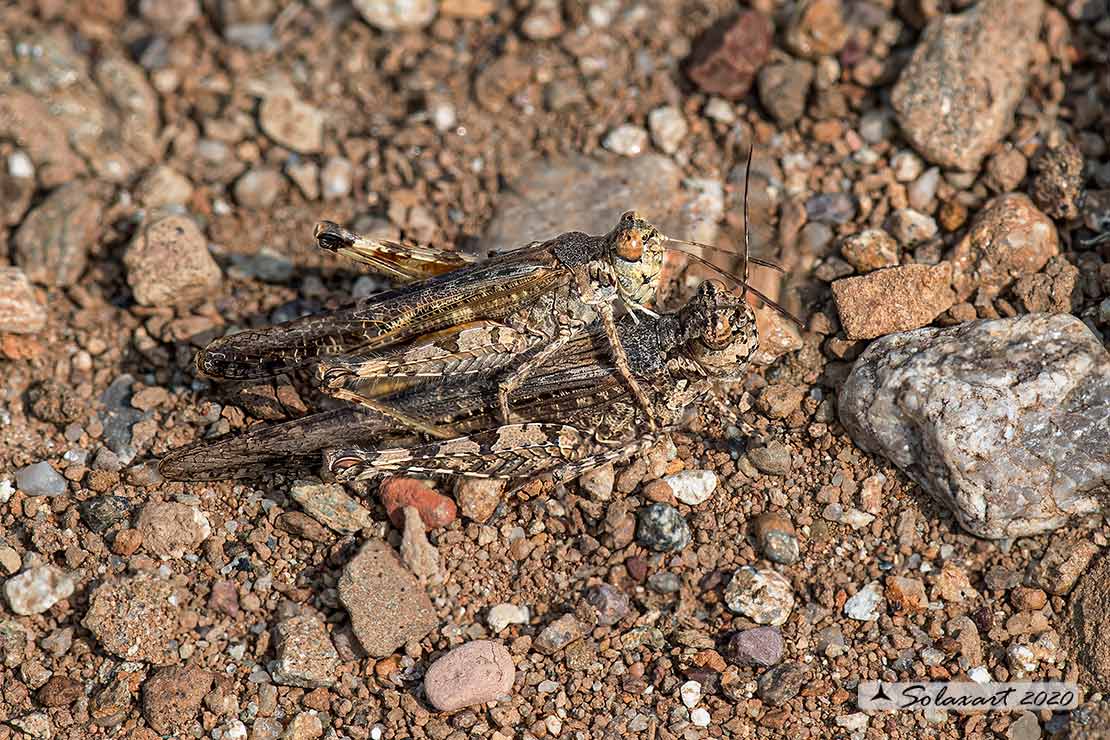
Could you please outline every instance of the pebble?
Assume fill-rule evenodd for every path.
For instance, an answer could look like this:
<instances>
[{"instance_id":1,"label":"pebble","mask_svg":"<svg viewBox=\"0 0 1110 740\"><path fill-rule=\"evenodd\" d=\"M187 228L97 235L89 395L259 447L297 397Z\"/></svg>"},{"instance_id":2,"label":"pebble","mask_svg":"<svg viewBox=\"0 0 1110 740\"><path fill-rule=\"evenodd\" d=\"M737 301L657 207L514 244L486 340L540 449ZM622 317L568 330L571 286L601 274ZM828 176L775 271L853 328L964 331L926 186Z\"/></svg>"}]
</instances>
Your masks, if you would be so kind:
<instances>
[{"instance_id":1,"label":"pebble","mask_svg":"<svg viewBox=\"0 0 1110 740\"><path fill-rule=\"evenodd\" d=\"M144 718L154 731L164 735L191 736L200 729L197 717L204 697L212 687L214 675L195 666L173 666L159 669L142 684L142 709Z\"/></svg>"},{"instance_id":2,"label":"pebble","mask_svg":"<svg viewBox=\"0 0 1110 740\"><path fill-rule=\"evenodd\" d=\"M898 608L904 611L916 612L923 611L928 608L929 603L924 584L920 579L897 576L888 576L886 580L885 597Z\"/></svg>"},{"instance_id":3,"label":"pebble","mask_svg":"<svg viewBox=\"0 0 1110 740\"><path fill-rule=\"evenodd\" d=\"M1063 220L1073 220L1079 216L1079 203L1084 190L1084 158L1074 143L1065 140L1057 147L1042 147L1034 157L1031 163L1034 175L1030 188L1030 194L1035 204L1052 218Z\"/></svg>"},{"instance_id":4,"label":"pebble","mask_svg":"<svg viewBox=\"0 0 1110 740\"><path fill-rule=\"evenodd\" d=\"M915 180L922 174L924 167L922 160L912 152L903 150L896 153L891 159L891 167L897 182L910 182Z\"/></svg>"},{"instance_id":5,"label":"pebble","mask_svg":"<svg viewBox=\"0 0 1110 740\"><path fill-rule=\"evenodd\" d=\"M45 328L47 318L46 309L37 299L30 281L21 269L14 267L0 267L0 331L19 334L36 334Z\"/></svg>"},{"instance_id":6,"label":"pebble","mask_svg":"<svg viewBox=\"0 0 1110 740\"><path fill-rule=\"evenodd\" d=\"M323 737L324 733L323 723L315 710L299 712L294 716L280 736L280 740L317 740Z\"/></svg>"},{"instance_id":7,"label":"pebble","mask_svg":"<svg viewBox=\"0 0 1110 740\"><path fill-rule=\"evenodd\" d=\"M768 17L757 11L749 10L717 23L695 40L692 54L687 66L687 75L704 92L733 100L739 100L747 94L759 70L768 58L773 40L774 28Z\"/></svg>"},{"instance_id":8,"label":"pebble","mask_svg":"<svg viewBox=\"0 0 1110 740\"><path fill-rule=\"evenodd\" d=\"M129 516L131 509L131 505L129 500L120 496L108 495L99 495L80 503L78 507L82 522L94 533L102 533Z\"/></svg>"},{"instance_id":9,"label":"pebble","mask_svg":"<svg viewBox=\"0 0 1110 740\"><path fill-rule=\"evenodd\" d=\"M313 201L320 197L320 186L319 167L313 160L291 156L285 166L285 173L291 179L307 200Z\"/></svg>"},{"instance_id":10,"label":"pebble","mask_svg":"<svg viewBox=\"0 0 1110 740\"><path fill-rule=\"evenodd\" d=\"M527 607L515 605L510 603L502 603L489 608L486 619L487 625L493 634L497 634L509 626L516 624L527 624L530 618L530 612Z\"/></svg>"},{"instance_id":11,"label":"pebble","mask_svg":"<svg viewBox=\"0 0 1110 740\"><path fill-rule=\"evenodd\" d=\"M438 625L435 610L423 588L389 545L380 540L369 540L345 567L338 583L339 599L351 616L352 628L362 646L371 657L383 657L391 654L402 645L411 640L420 640Z\"/></svg>"},{"instance_id":12,"label":"pebble","mask_svg":"<svg viewBox=\"0 0 1110 740\"><path fill-rule=\"evenodd\" d=\"M26 737L30 740L51 740L54 736L54 728L48 715L41 712L34 712L9 719L7 723L20 732L22 737Z\"/></svg>"},{"instance_id":13,"label":"pebble","mask_svg":"<svg viewBox=\"0 0 1110 740\"><path fill-rule=\"evenodd\" d=\"M311 154L321 150L323 143L324 115L320 110L291 94L277 93L263 99L259 112L259 122L263 132L278 144L301 154Z\"/></svg>"},{"instance_id":14,"label":"pebble","mask_svg":"<svg viewBox=\"0 0 1110 740\"><path fill-rule=\"evenodd\" d=\"M858 591L846 601L843 607L844 614L851 619L859 621L874 621L878 619L883 609L884 601L883 589L877 581L872 581Z\"/></svg>"},{"instance_id":15,"label":"pebble","mask_svg":"<svg viewBox=\"0 0 1110 740\"><path fill-rule=\"evenodd\" d=\"M602 626L612 626L621 621L630 612L630 605L629 600L625 593L613 586L604 583L592 586L586 591L585 600L596 609L598 617L598 624Z\"/></svg>"},{"instance_id":16,"label":"pebble","mask_svg":"<svg viewBox=\"0 0 1110 740\"><path fill-rule=\"evenodd\" d=\"M15 262L32 282L55 287L67 287L76 283L85 270L89 248L97 242L100 234L102 217L108 196L103 186L94 183L74 182L51 191L45 199L26 216L15 234L13 256Z\"/></svg>"},{"instance_id":17,"label":"pebble","mask_svg":"<svg viewBox=\"0 0 1110 740\"><path fill-rule=\"evenodd\" d=\"M66 480L47 461L41 461L18 469L15 474L15 482L17 489L29 496L46 496L51 497L63 495L67 490Z\"/></svg>"},{"instance_id":18,"label":"pebble","mask_svg":"<svg viewBox=\"0 0 1110 740\"><path fill-rule=\"evenodd\" d=\"M349 160L342 157L329 157L320 173L320 182L321 190L324 200L336 200L344 198L350 193L353 184L354 166Z\"/></svg>"},{"instance_id":19,"label":"pebble","mask_svg":"<svg viewBox=\"0 0 1110 740\"><path fill-rule=\"evenodd\" d=\"M841 255L857 271L863 273L897 265L899 258L898 242L883 229L869 229L846 238L840 247Z\"/></svg>"},{"instance_id":20,"label":"pebble","mask_svg":"<svg viewBox=\"0 0 1110 740\"><path fill-rule=\"evenodd\" d=\"M11 610L18 615L30 615L43 613L60 601L68 598L73 594L75 585L73 579L58 567L51 565L42 565L23 572L6 580L4 584L4 592Z\"/></svg>"},{"instance_id":21,"label":"pebble","mask_svg":"<svg viewBox=\"0 0 1110 740\"><path fill-rule=\"evenodd\" d=\"M993 538L1027 536L1061 527L1071 515L1098 510L1097 498L1091 494L1110 483L1110 463L1105 453L1106 398L1110 398L1110 355L1081 320L1069 315L1032 314L1009 319L973 322L946 329L927 329L895 335L871 344L855 364L839 395L839 417L856 445L889 459L954 512L959 524L978 537Z\"/></svg>"},{"instance_id":22,"label":"pebble","mask_svg":"<svg viewBox=\"0 0 1110 740\"><path fill-rule=\"evenodd\" d=\"M651 111L648 116L648 124L652 139L656 146L666 154L673 154L677 152L689 129L687 122L680 109L674 106L662 106Z\"/></svg>"},{"instance_id":23,"label":"pebble","mask_svg":"<svg viewBox=\"0 0 1110 740\"><path fill-rule=\"evenodd\" d=\"M769 63L758 72L758 88L760 101L782 127L792 127L804 114L809 91L814 75L814 66L808 62L796 60Z\"/></svg>"},{"instance_id":24,"label":"pebble","mask_svg":"<svg viewBox=\"0 0 1110 740\"><path fill-rule=\"evenodd\" d=\"M685 470L674 474L666 476L662 479L670 488L675 498L682 503L692 506L696 506L708 500L712 495L718 484L717 475L711 470Z\"/></svg>"},{"instance_id":25,"label":"pebble","mask_svg":"<svg viewBox=\"0 0 1110 740\"><path fill-rule=\"evenodd\" d=\"M404 514L403 534L400 549L401 558L413 574L422 581L435 580L440 576L440 561L438 549L428 541L424 523L418 510L412 506L405 506L403 510Z\"/></svg>"},{"instance_id":26,"label":"pebble","mask_svg":"<svg viewBox=\"0 0 1110 740\"><path fill-rule=\"evenodd\" d=\"M656 153L648 153L630 159L605 161L577 156L545 161L511 182L502 197L498 198L497 207L478 249L481 254L514 249L537 239L549 238L568 231L580 231L590 234L605 234L611 230L623 212L634 209L671 237L711 243L717 238L717 219L705 217L712 209L706 207L705 200L712 197L712 188L686 186L687 177L671 158Z\"/></svg>"},{"instance_id":27,"label":"pebble","mask_svg":"<svg viewBox=\"0 0 1110 740\"><path fill-rule=\"evenodd\" d=\"M769 475L773 475L782 477L788 475L792 467L792 456L790 448L780 441L775 440L764 446L753 448L748 451L748 456L752 464L760 471Z\"/></svg>"},{"instance_id":28,"label":"pebble","mask_svg":"<svg viewBox=\"0 0 1110 740\"><path fill-rule=\"evenodd\" d=\"M908 248L930 239L936 235L938 231L937 223L932 217L910 208L903 208L895 211L887 218L884 227L903 248Z\"/></svg>"},{"instance_id":29,"label":"pebble","mask_svg":"<svg viewBox=\"0 0 1110 740\"><path fill-rule=\"evenodd\" d=\"M521 22L521 29L525 36L533 40L542 41L554 39L563 34L564 28L559 0L533 0L531 7Z\"/></svg>"},{"instance_id":30,"label":"pebble","mask_svg":"<svg viewBox=\"0 0 1110 740\"><path fill-rule=\"evenodd\" d=\"M737 116L735 108L727 101L713 96L706 104L703 112L706 117L724 124L730 124L735 122Z\"/></svg>"},{"instance_id":31,"label":"pebble","mask_svg":"<svg viewBox=\"0 0 1110 740\"><path fill-rule=\"evenodd\" d=\"M1067 595L1081 576L1086 572L1091 561L1099 551L1099 546L1085 539L1076 540L1059 536L1053 538L1042 556L1030 569L1028 583L1054 595L1063 596Z\"/></svg>"},{"instance_id":32,"label":"pebble","mask_svg":"<svg viewBox=\"0 0 1110 740\"><path fill-rule=\"evenodd\" d=\"M676 574L666 571L653 574L647 578L646 585L651 591L662 594L676 593L681 590L682 581Z\"/></svg>"},{"instance_id":33,"label":"pebble","mask_svg":"<svg viewBox=\"0 0 1110 740\"><path fill-rule=\"evenodd\" d=\"M811 222L822 222L832 224L841 224L849 222L855 217L857 210L857 201L850 193L823 193L811 197L806 202L805 206L807 219Z\"/></svg>"},{"instance_id":34,"label":"pebble","mask_svg":"<svg viewBox=\"0 0 1110 740\"><path fill-rule=\"evenodd\" d=\"M910 207L920 212L925 212L929 207L937 193L940 181L940 169L936 167L931 167L909 185L907 189L907 196Z\"/></svg>"},{"instance_id":35,"label":"pebble","mask_svg":"<svg viewBox=\"0 0 1110 740\"><path fill-rule=\"evenodd\" d=\"M6 575L13 575L19 571L22 564L22 560L19 553L13 548L7 545L0 546L0 570Z\"/></svg>"},{"instance_id":36,"label":"pebble","mask_svg":"<svg viewBox=\"0 0 1110 740\"><path fill-rule=\"evenodd\" d=\"M808 674L808 669L801 664L794 662L787 662L768 669L759 678L757 684L757 695L766 703L772 706L781 706L797 695Z\"/></svg>"},{"instance_id":37,"label":"pebble","mask_svg":"<svg viewBox=\"0 0 1110 740\"><path fill-rule=\"evenodd\" d=\"M611 130L605 137L602 143L606 149L622 156L633 157L642 153L647 146L648 134L643 128L629 124L623 124Z\"/></svg>"},{"instance_id":38,"label":"pebble","mask_svg":"<svg viewBox=\"0 0 1110 740\"><path fill-rule=\"evenodd\" d=\"M777 626L785 622L793 609L795 601L793 590L789 580L771 568L757 568L750 566L744 566L735 571L724 591L725 604L732 613L744 615L758 624Z\"/></svg>"},{"instance_id":39,"label":"pebble","mask_svg":"<svg viewBox=\"0 0 1110 740\"><path fill-rule=\"evenodd\" d=\"M342 534L352 534L373 525L374 521L372 514L354 499L348 495L341 484L327 484L310 481L299 480L294 482L289 492L290 496L310 515L333 530Z\"/></svg>"},{"instance_id":40,"label":"pebble","mask_svg":"<svg viewBox=\"0 0 1110 740\"><path fill-rule=\"evenodd\" d=\"M870 524L875 518L874 516L861 511L853 507L846 508L839 504L828 504L822 511L822 517L827 520L847 525L854 529L860 529Z\"/></svg>"},{"instance_id":41,"label":"pebble","mask_svg":"<svg viewBox=\"0 0 1110 740\"><path fill-rule=\"evenodd\" d=\"M419 29L428 25L436 15L438 4L435 0L353 0L353 5L366 22L383 31L403 31Z\"/></svg>"},{"instance_id":42,"label":"pebble","mask_svg":"<svg viewBox=\"0 0 1110 740\"><path fill-rule=\"evenodd\" d=\"M134 576L109 580L101 584L92 594L87 612L81 624L92 633L105 651L125 660L145 661L159 666L175 663L180 659L176 647L181 609L173 584L168 580L145 574L139 574Z\"/></svg>"},{"instance_id":43,"label":"pebble","mask_svg":"<svg viewBox=\"0 0 1110 740\"><path fill-rule=\"evenodd\" d=\"M679 696L682 702L688 709L692 709L700 702L702 695L702 685L698 681L690 680L683 683L679 689Z\"/></svg>"},{"instance_id":44,"label":"pebble","mask_svg":"<svg viewBox=\"0 0 1110 740\"><path fill-rule=\"evenodd\" d=\"M1044 7L1042 0L984 0L963 13L945 16L928 25L892 92L891 100L904 136L927 160L940 166L975 172L983 158L1012 126L1013 115L1023 96Z\"/></svg>"},{"instance_id":45,"label":"pebble","mask_svg":"<svg viewBox=\"0 0 1110 740\"><path fill-rule=\"evenodd\" d=\"M236 202L241 206L251 209L260 210L268 209L276 201L284 186L284 179L278 171L269 167L256 167L247 171L236 181L233 191Z\"/></svg>"},{"instance_id":46,"label":"pebble","mask_svg":"<svg viewBox=\"0 0 1110 740\"><path fill-rule=\"evenodd\" d=\"M694 708L690 713L690 722L696 727L704 728L709 726L711 722L711 716L708 710L703 707Z\"/></svg>"},{"instance_id":47,"label":"pebble","mask_svg":"<svg viewBox=\"0 0 1110 740\"><path fill-rule=\"evenodd\" d=\"M1038 272L1059 252L1059 241L1056 228L1050 219L1033 205L1029 198L1022 194L1011 193L997 197L987 202L972 223L966 234L952 251L950 258L954 272L953 284L957 301L967 300L977 290L983 288L999 292L1023 275Z\"/></svg>"},{"instance_id":48,"label":"pebble","mask_svg":"<svg viewBox=\"0 0 1110 740\"><path fill-rule=\"evenodd\" d=\"M200 9L198 0L142 0L139 4L139 11L142 17L156 29L170 36L177 36L186 30L190 24L200 16Z\"/></svg>"},{"instance_id":49,"label":"pebble","mask_svg":"<svg viewBox=\"0 0 1110 740\"><path fill-rule=\"evenodd\" d=\"M314 614L305 614L280 621L274 628L276 660L270 665L270 672L275 684L311 688L333 686L337 679L337 669L340 663L339 656L320 617Z\"/></svg>"},{"instance_id":50,"label":"pebble","mask_svg":"<svg viewBox=\"0 0 1110 740\"><path fill-rule=\"evenodd\" d=\"M144 506L137 520L136 528L142 536L143 545L146 551L158 557L181 558L187 553L194 553L211 534L211 527L205 514L195 507L173 502L150 502Z\"/></svg>"},{"instance_id":51,"label":"pebble","mask_svg":"<svg viewBox=\"0 0 1110 740\"><path fill-rule=\"evenodd\" d=\"M467 707L494 701L511 693L517 672L511 654L501 642L486 640L474 640L454 648L437 659L429 666L424 678L424 691L428 702L439 711L453 711Z\"/></svg>"},{"instance_id":52,"label":"pebble","mask_svg":"<svg viewBox=\"0 0 1110 740\"><path fill-rule=\"evenodd\" d=\"M757 409L772 419L785 419L799 409L805 395L805 390L800 386L789 383L777 383L765 387L758 397L756 404Z\"/></svg>"},{"instance_id":53,"label":"pebble","mask_svg":"<svg viewBox=\"0 0 1110 740\"><path fill-rule=\"evenodd\" d=\"M842 0L804 0L796 5L788 23L784 38L785 43L789 49L806 58L816 59L837 54L849 39L849 28L845 21Z\"/></svg>"},{"instance_id":54,"label":"pebble","mask_svg":"<svg viewBox=\"0 0 1110 740\"><path fill-rule=\"evenodd\" d=\"M109 449L116 454L123 464L128 464L135 456L135 451L131 444L133 426L144 417L143 413L130 405L131 389L134 382L134 377L126 373L116 377L99 398L104 410L99 412L98 417L104 428L103 438Z\"/></svg>"},{"instance_id":55,"label":"pebble","mask_svg":"<svg viewBox=\"0 0 1110 740\"><path fill-rule=\"evenodd\" d=\"M564 614L541 631L534 641L533 646L537 651L545 655L550 655L582 638L586 632L586 627L572 614Z\"/></svg>"},{"instance_id":56,"label":"pebble","mask_svg":"<svg viewBox=\"0 0 1110 740\"><path fill-rule=\"evenodd\" d=\"M208 251L205 237L192 219L182 215L169 215L162 217L156 217L140 226L126 251L123 261L127 271L127 279L137 302L149 306L161 306L189 302L207 296L219 286L222 277L220 269Z\"/></svg>"},{"instance_id":57,"label":"pebble","mask_svg":"<svg viewBox=\"0 0 1110 740\"><path fill-rule=\"evenodd\" d=\"M81 682L67 676L55 675L46 682L43 686L38 689L36 696L41 705L47 707L55 707L68 706L79 698L84 696L84 687Z\"/></svg>"},{"instance_id":58,"label":"pebble","mask_svg":"<svg viewBox=\"0 0 1110 740\"><path fill-rule=\"evenodd\" d=\"M614 468L611 462L581 475L578 480L580 486L594 501L607 501L611 499L614 488L615 476Z\"/></svg>"},{"instance_id":59,"label":"pebble","mask_svg":"<svg viewBox=\"0 0 1110 740\"><path fill-rule=\"evenodd\" d=\"M45 637L40 640L40 646L51 655L56 658L64 656L69 650L72 645L74 632L74 627L66 627L55 630Z\"/></svg>"},{"instance_id":60,"label":"pebble","mask_svg":"<svg viewBox=\"0 0 1110 740\"><path fill-rule=\"evenodd\" d=\"M240 614L240 608L238 596L238 590L236 582L228 580L219 580L212 585L208 600L208 608L234 618Z\"/></svg>"},{"instance_id":61,"label":"pebble","mask_svg":"<svg viewBox=\"0 0 1110 740\"><path fill-rule=\"evenodd\" d=\"M839 279L832 283L833 295L841 322L848 339L869 339L896 332L902 332L927 325L956 302L955 294L951 287L952 265L946 261L936 265L911 264L879 270L859 276Z\"/></svg>"},{"instance_id":62,"label":"pebble","mask_svg":"<svg viewBox=\"0 0 1110 740\"><path fill-rule=\"evenodd\" d=\"M392 523L399 528L404 525L404 509L410 506L417 510L425 527L430 530L449 526L457 517L457 508L455 502L449 498L438 493L420 480L400 477L392 477L384 480L379 489L378 495Z\"/></svg>"},{"instance_id":63,"label":"pebble","mask_svg":"<svg viewBox=\"0 0 1110 740\"><path fill-rule=\"evenodd\" d=\"M755 520L753 528L756 541L764 557L773 562L788 565L797 562L800 556L800 547L793 525L788 516L780 512L768 512L761 515Z\"/></svg>"},{"instance_id":64,"label":"pebble","mask_svg":"<svg viewBox=\"0 0 1110 740\"><path fill-rule=\"evenodd\" d=\"M670 552L683 550L689 543L691 535L688 523L674 507L663 503L656 503L640 509L637 513L636 539L639 544L656 552Z\"/></svg>"},{"instance_id":65,"label":"pebble","mask_svg":"<svg viewBox=\"0 0 1110 740\"><path fill-rule=\"evenodd\" d=\"M1043 737L1040 723L1036 715L1028 711L1024 711L1007 729L1007 740L1038 740Z\"/></svg>"},{"instance_id":66,"label":"pebble","mask_svg":"<svg viewBox=\"0 0 1110 740\"><path fill-rule=\"evenodd\" d=\"M484 523L492 517L503 499L506 481L501 479L459 478L456 484L455 497L460 511L463 516L475 522Z\"/></svg>"},{"instance_id":67,"label":"pebble","mask_svg":"<svg viewBox=\"0 0 1110 740\"><path fill-rule=\"evenodd\" d=\"M742 666L753 666L766 667L774 665L779 662L784 651L784 641L780 630L773 626L765 626L740 631L735 633L729 640L729 652L735 662Z\"/></svg>"},{"instance_id":68,"label":"pebble","mask_svg":"<svg viewBox=\"0 0 1110 740\"><path fill-rule=\"evenodd\" d=\"M1023 152L1011 147L1007 147L995 152L989 157L986 163L984 180L988 187L997 193L1005 193L1015 190L1025 178L1028 166L1028 162Z\"/></svg>"},{"instance_id":69,"label":"pebble","mask_svg":"<svg viewBox=\"0 0 1110 740\"><path fill-rule=\"evenodd\" d=\"M1110 232L1110 190L1087 190L1083 203L1082 213L1084 224L1090 229L1098 234ZM1110 162L1107 167L1110 169Z\"/></svg>"}]
</instances>

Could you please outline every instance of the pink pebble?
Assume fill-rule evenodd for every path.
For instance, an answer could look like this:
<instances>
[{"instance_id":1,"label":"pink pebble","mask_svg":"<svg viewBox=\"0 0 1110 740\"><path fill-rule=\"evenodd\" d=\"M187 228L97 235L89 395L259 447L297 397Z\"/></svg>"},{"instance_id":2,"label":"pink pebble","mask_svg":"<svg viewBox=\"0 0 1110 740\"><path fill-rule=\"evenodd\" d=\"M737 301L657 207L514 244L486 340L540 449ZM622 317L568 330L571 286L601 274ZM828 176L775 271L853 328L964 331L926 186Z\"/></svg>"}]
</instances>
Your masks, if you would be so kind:
<instances>
[{"instance_id":1,"label":"pink pebble","mask_svg":"<svg viewBox=\"0 0 1110 740\"><path fill-rule=\"evenodd\" d=\"M510 653L500 642L476 639L453 649L436 660L427 670L424 681L426 699L432 706L441 711L452 711L474 705L493 701L511 691L515 678L515 668Z\"/></svg>"}]
</instances>

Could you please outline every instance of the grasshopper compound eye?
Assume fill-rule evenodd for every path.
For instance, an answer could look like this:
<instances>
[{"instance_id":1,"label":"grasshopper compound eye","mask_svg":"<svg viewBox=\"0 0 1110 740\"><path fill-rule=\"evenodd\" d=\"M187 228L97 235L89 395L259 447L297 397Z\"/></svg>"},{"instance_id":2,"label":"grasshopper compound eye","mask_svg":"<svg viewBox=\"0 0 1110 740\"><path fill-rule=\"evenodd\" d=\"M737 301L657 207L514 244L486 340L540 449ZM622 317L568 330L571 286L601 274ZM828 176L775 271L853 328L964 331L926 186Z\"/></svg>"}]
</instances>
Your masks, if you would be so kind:
<instances>
[{"instance_id":1,"label":"grasshopper compound eye","mask_svg":"<svg viewBox=\"0 0 1110 740\"><path fill-rule=\"evenodd\" d=\"M631 262L640 260L643 255L644 248L643 237L639 229L633 228L622 231L618 236L616 242L615 249L617 256L623 260Z\"/></svg>"}]
</instances>

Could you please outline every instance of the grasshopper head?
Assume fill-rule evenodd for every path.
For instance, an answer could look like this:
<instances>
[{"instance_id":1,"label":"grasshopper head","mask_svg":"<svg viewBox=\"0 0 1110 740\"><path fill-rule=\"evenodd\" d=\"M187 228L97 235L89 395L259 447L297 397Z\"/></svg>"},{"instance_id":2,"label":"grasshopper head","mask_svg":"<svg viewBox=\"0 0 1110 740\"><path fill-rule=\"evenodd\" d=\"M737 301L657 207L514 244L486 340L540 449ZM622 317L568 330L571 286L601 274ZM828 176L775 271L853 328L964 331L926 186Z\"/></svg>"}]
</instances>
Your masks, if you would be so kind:
<instances>
[{"instance_id":1,"label":"grasshopper head","mask_svg":"<svg viewBox=\"0 0 1110 740\"><path fill-rule=\"evenodd\" d=\"M620 295L627 303L637 306L653 304L663 263L665 237L656 227L634 211L624 213L616 227L607 235L609 260L613 268Z\"/></svg>"},{"instance_id":2,"label":"grasshopper head","mask_svg":"<svg viewBox=\"0 0 1110 740\"><path fill-rule=\"evenodd\" d=\"M708 280L701 285L696 295L685 308L688 340L687 349L689 356L709 378L726 381L742 379L751 356L759 346L754 311L743 297L736 296Z\"/></svg>"}]
</instances>

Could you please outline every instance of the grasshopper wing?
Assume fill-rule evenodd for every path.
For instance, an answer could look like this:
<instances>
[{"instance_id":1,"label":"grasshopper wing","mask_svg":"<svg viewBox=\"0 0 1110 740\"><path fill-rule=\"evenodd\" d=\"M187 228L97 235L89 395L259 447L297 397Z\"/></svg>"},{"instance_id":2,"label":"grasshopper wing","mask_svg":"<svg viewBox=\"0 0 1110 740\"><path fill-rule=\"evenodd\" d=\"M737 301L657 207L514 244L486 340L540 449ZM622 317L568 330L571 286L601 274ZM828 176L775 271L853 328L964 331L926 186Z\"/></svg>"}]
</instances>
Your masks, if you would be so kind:
<instances>
[{"instance_id":1,"label":"grasshopper wing","mask_svg":"<svg viewBox=\"0 0 1110 740\"><path fill-rule=\"evenodd\" d=\"M255 428L241 434L225 436L215 440L206 440L172 451L161 460L158 471L169 480L215 480L256 477L268 472L294 467L309 467L319 464L321 449L339 444L355 444L380 431L385 420L371 412L352 407L345 407L279 423Z\"/></svg>"},{"instance_id":2,"label":"grasshopper wing","mask_svg":"<svg viewBox=\"0 0 1110 740\"><path fill-rule=\"evenodd\" d=\"M533 249L517 251L396 290L363 299L355 305L332 312L309 316L262 329L246 331L220 338L196 355L196 369L203 375L215 378L242 380L266 377L310 365L323 356L381 349L451 327L484 320L497 320L515 312L570 280L567 272L560 267L549 249Z\"/></svg>"},{"instance_id":3,"label":"grasshopper wing","mask_svg":"<svg viewBox=\"0 0 1110 740\"><path fill-rule=\"evenodd\" d=\"M476 262L476 258L464 253L370 238L362 236L330 221L321 221L316 226L314 235L320 247L366 265L374 272L401 282L411 282L443 274Z\"/></svg>"},{"instance_id":4,"label":"grasshopper wing","mask_svg":"<svg viewBox=\"0 0 1110 740\"><path fill-rule=\"evenodd\" d=\"M470 477L493 478L529 477L568 463L573 463L593 452L593 444L589 434L572 427L559 424L526 423L508 425L447 441L410 447L374 450L359 448L337 449L325 453L325 464L340 481L347 481L370 478L389 472L454 474Z\"/></svg>"}]
</instances>

